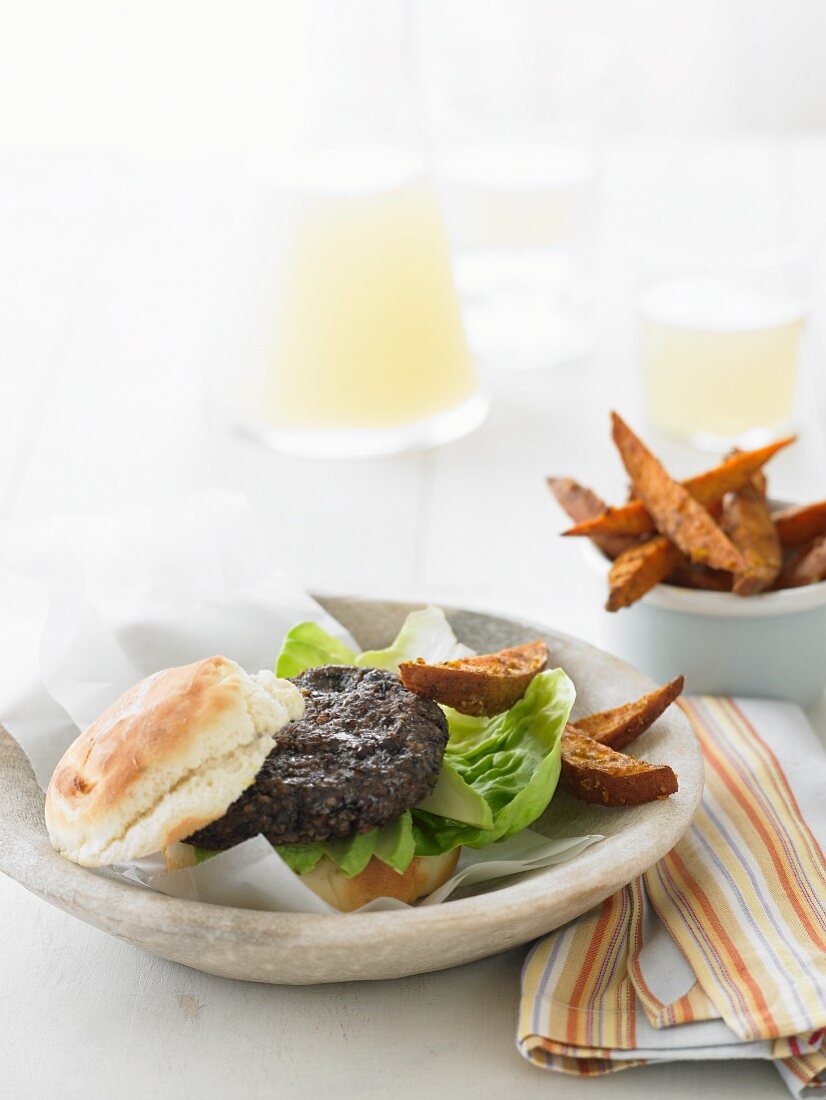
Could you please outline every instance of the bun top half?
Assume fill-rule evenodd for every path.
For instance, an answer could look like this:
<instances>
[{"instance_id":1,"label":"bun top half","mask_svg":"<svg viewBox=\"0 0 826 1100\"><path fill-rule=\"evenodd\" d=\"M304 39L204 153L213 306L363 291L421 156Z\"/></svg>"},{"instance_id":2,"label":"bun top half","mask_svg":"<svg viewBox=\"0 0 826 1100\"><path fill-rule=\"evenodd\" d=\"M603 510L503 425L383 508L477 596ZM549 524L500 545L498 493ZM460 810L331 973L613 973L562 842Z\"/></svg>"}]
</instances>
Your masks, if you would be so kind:
<instances>
[{"instance_id":1,"label":"bun top half","mask_svg":"<svg viewBox=\"0 0 826 1100\"><path fill-rule=\"evenodd\" d=\"M129 861L159 851L221 817L246 788L251 785L274 744L273 735L303 714L304 700L296 686L265 671L249 676L237 663L217 655L189 665L160 671L130 688L74 741L58 764L47 790L45 812L51 844L65 857L88 867Z\"/></svg>"}]
</instances>

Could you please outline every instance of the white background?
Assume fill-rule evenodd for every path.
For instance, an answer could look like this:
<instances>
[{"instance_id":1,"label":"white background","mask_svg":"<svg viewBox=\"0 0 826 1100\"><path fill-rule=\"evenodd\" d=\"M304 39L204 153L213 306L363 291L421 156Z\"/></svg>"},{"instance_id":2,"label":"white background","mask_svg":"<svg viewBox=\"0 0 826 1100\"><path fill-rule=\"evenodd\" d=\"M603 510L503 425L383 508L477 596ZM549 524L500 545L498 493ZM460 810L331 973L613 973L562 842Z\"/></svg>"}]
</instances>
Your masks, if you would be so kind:
<instances>
[{"instance_id":1,"label":"white background","mask_svg":"<svg viewBox=\"0 0 826 1100\"><path fill-rule=\"evenodd\" d=\"M30 0L3 4L0 43L0 147L69 149L111 147L178 158L195 152L234 153L282 139L295 78L315 21L323 17L324 2L180 0L72 0ZM817 0L697 0L689 5L676 0L534 0L534 9L559 26L587 27L611 38L617 47L616 81L609 102L610 131L653 136L769 131L780 134L826 127L826 102L822 72L826 33L826 8ZM489 0L469 4L448 0L422 0L417 6L424 21L454 22L483 16ZM357 19L358 0L349 4Z\"/></svg>"}]
</instances>

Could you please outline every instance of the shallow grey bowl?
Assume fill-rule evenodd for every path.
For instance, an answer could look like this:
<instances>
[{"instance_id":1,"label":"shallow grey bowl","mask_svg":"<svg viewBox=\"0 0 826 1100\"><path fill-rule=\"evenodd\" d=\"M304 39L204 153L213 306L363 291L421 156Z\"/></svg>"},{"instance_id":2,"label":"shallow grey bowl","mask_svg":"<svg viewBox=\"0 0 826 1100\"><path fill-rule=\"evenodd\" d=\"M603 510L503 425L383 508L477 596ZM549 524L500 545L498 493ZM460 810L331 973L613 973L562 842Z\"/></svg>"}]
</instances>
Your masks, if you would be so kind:
<instances>
[{"instance_id":1,"label":"shallow grey bowl","mask_svg":"<svg viewBox=\"0 0 826 1100\"><path fill-rule=\"evenodd\" d=\"M619 810L581 804L559 791L536 828L545 834L562 836L603 833L607 838L567 863L533 873L493 891L428 908L350 915L311 915L261 912L178 900L72 864L56 854L50 846L43 821L43 796L24 753L0 726L0 869L43 899L81 919L151 953L220 976L272 983L299 984L399 977L467 963L529 941L588 910L661 858L686 831L702 792L702 761L697 741L684 715L673 706L639 742L640 756L670 763L679 775L680 792L666 801ZM651 682L629 666L580 641L528 624L455 609L447 613L459 638L479 651L489 651L542 637L551 649L552 663L564 666L578 688L577 714L588 713L638 696L651 688ZM325 598L321 601L366 649L388 645L412 605L353 598Z\"/></svg>"}]
</instances>

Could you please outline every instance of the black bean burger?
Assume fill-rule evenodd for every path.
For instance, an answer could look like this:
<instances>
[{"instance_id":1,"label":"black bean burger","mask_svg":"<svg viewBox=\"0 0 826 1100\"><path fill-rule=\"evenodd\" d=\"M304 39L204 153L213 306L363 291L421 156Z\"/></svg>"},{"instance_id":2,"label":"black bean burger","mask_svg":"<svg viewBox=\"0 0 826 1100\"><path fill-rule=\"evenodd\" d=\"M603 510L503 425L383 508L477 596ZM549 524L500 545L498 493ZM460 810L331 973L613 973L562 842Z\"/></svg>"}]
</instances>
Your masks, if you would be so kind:
<instances>
[{"instance_id":1,"label":"black bean burger","mask_svg":"<svg viewBox=\"0 0 826 1100\"><path fill-rule=\"evenodd\" d=\"M441 707L406 690L397 676L381 669L334 666L313 668L287 681L265 671L250 677L232 661L217 656L182 668L165 670L132 687L73 743L57 767L47 792L46 817L52 844L68 858L88 866L127 862L164 849L170 868L186 866L261 833L284 854L302 852L304 846L345 844L390 825L428 796L436 784L448 738L447 722ZM340 909L353 909L380 895L411 902L433 890L452 874L459 856L457 848L442 854L412 858L401 873L374 856L358 874L345 874L331 857L317 858L301 877L312 890Z\"/></svg>"}]
</instances>

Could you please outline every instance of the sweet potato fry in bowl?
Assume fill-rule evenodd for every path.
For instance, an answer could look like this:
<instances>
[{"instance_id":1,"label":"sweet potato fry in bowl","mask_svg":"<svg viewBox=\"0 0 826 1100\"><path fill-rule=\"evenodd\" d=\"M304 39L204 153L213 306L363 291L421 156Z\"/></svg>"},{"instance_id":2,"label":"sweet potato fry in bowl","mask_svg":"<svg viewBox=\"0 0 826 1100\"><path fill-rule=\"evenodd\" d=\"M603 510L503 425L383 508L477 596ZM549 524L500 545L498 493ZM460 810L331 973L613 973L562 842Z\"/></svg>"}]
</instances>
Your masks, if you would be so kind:
<instances>
[{"instance_id":1,"label":"sweet potato fry in bowl","mask_svg":"<svg viewBox=\"0 0 826 1100\"><path fill-rule=\"evenodd\" d=\"M752 451L736 453L727 458L719 465L702 474L682 482L683 487L701 504L708 507L721 500L727 492L735 491L745 485L758 470L781 449L795 440L793 436ZM580 518L569 511L570 516L577 521L575 526L564 532L565 536L583 536L592 538L600 534L627 535L641 535L656 530L656 525L641 501L635 500L616 508L609 507L592 518L585 516ZM824 507L824 531L826 531L826 501Z\"/></svg>"},{"instance_id":2,"label":"sweet potato fry in bowl","mask_svg":"<svg viewBox=\"0 0 826 1100\"><path fill-rule=\"evenodd\" d=\"M650 672L662 683L682 668L697 694L759 696L791 699L806 707L822 694L826 678L820 652L826 632L826 498L809 504L790 504L789 489L771 491L765 484L765 462L793 440L787 438L758 451L734 452L707 472L678 483L621 419L614 415L614 439L632 481L633 501L622 504L622 489L603 514L578 522L568 533L588 538L580 548L585 563L604 582L608 576L607 611L614 612L638 604L633 612L605 617L601 625L608 648ZM599 552L598 537L639 539L616 557Z\"/></svg>"},{"instance_id":3,"label":"sweet potato fry in bowl","mask_svg":"<svg viewBox=\"0 0 826 1100\"><path fill-rule=\"evenodd\" d=\"M562 738L562 763L560 781L561 786L579 799L608 806L622 806L637 805L668 797L678 790L677 776L668 765L655 765L624 755L568 726Z\"/></svg>"},{"instance_id":4,"label":"sweet potato fry in bowl","mask_svg":"<svg viewBox=\"0 0 826 1100\"><path fill-rule=\"evenodd\" d=\"M826 501L820 501L810 505L792 506L773 513L772 517L778 536L783 547L792 548L806 544L826 533Z\"/></svg>"},{"instance_id":5,"label":"sweet potato fry in bowl","mask_svg":"<svg viewBox=\"0 0 826 1100\"><path fill-rule=\"evenodd\" d=\"M610 559L608 596L605 606L610 613L632 605L654 588L653 603L699 614L701 606L725 617L728 593L741 597L826 582L826 548L817 541L826 538L826 499L809 505L772 507L763 466L780 450L794 441L793 436L751 451L733 450L718 466L678 483L620 416L612 412L613 438L631 481L631 499L619 507L603 507L600 498L571 479L548 478L552 491L576 524L562 534L585 537L602 552L601 556L586 550L586 557L599 569L601 557ZM696 597L670 596L668 589L698 590ZM702 592L720 594L715 596L701 599Z\"/></svg>"},{"instance_id":6,"label":"sweet potato fry in bowl","mask_svg":"<svg viewBox=\"0 0 826 1100\"><path fill-rule=\"evenodd\" d=\"M461 713L479 717L492 717L507 710L521 698L533 678L547 667L548 661L548 649L544 642L537 641L494 653L430 665L422 660L400 664L400 675L405 686L416 694L452 708Z\"/></svg>"},{"instance_id":7,"label":"sweet potato fry in bowl","mask_svg":"<svg viewBox=\"0 0 826 1100\"><path fill-rule=\"evenodd\" d=\"M666 578L666 583L673 586L705 591L724 592L731 592L733 580L732 574L722 571L710 569L704 566L696 566L688 562L684 562Z\"/></svg>"},{"instance_id":8,"label":"sweet potato fry in bowl","mask_svg":"<svg viewBox=\"0 0 826 1100\"><path fill-rule=\"evenodd\" d=\"M766 485L764 477L756 475L751 482L735 493L728 494L724 500L723 511L723 526L732 542L743 556L745 568L734 573L733 592L743 596L763 591L771 586L780 573L782 562L782 552L779 538L766 501Z\"/></svg>"},{"instance_id":9,"label":"sweet potato fry in bowl","mask_svg":"<svg viewBox=\"0 0 826 1100\"><path fill-rule=\"evenodd\" d=\"M616 750L622 749L649 728L681 693L684 685L684 677L679 677L632 702L575 720L572 724L576 731Z\"/></svg>"},{"instance_id":10,"label":"sweet potato fry in bowl","mask_svg":"<svg viewBox=\"0 0 826 1100\"><path fill-rule=\"evenodd\" d=\"M801 547L790 559L784 567L778 581L778 587L785 588L803 587L826 579L826 534L805 547Z\"/></svg>"},{"instance_id":11,"label":"sweet potato fry in bowl","mask_svg":"<svg viewBox=\"0 0 826 1100\"><path fill-rule=\"evenodd\" d=\"M547 477L547 483L559 504L571 518L578 522L584 520L591 519L602 514L606 509L605 503L593 491L571 478Z\"/></svg>"},{"instance_id":12,"label":"sweet potato fry in bowl","mask_svg":"<svg viewBox=\"0 0 826 1100\"><path fill-rule=\"evenodd\" d=\"M667 577L685 561L681 551L664 536L660 535L625 551L615 560L609 573L609 596L605 606L608 611L616 611L637 601L648 591Z\"/></svg>"},{"instance_id":13,"label":"sweet potato fry in bowl","mask_svg":"<svg viewBox=\"0 0 826 1100\"><path fill-rule=\"evenodd\" d=\"M612 413L613 437L636 491L661 533L669 538L692 562L738 573L746 568L741 555L704 507L692 497L685 487L673 480L661 464L617 413Z\"/></svg>"},{"instance_id":14,"label":"sweet potato fry in bowl","mask_svg":"<svg viewBox=\"0 0 826 1100\"><path fill-rule=\"evenodd\" d=\"M608 508L604 502L591 490L570 478L547 477L547 482L557 501L571 519L578 523L585 520L591 520L604 514ZM614 559L627 548L639 541L633 536L602 534L596 534L590 537L608 558Z\"/></svg>"}]
</instances>

